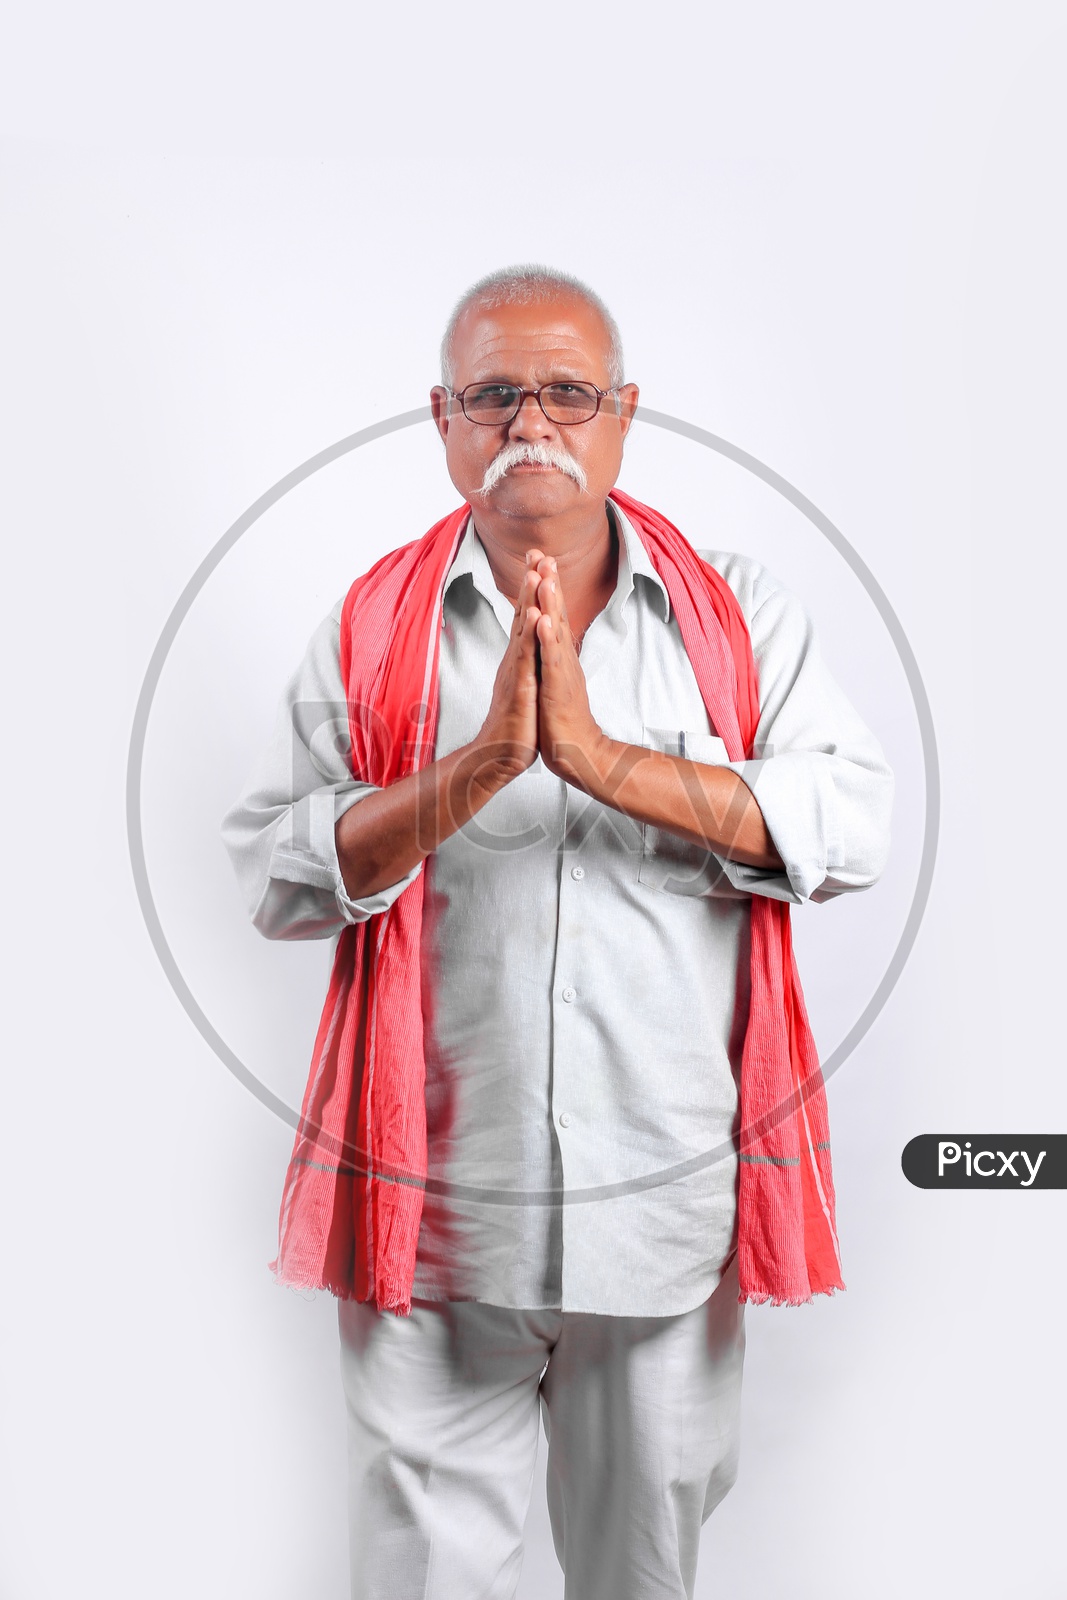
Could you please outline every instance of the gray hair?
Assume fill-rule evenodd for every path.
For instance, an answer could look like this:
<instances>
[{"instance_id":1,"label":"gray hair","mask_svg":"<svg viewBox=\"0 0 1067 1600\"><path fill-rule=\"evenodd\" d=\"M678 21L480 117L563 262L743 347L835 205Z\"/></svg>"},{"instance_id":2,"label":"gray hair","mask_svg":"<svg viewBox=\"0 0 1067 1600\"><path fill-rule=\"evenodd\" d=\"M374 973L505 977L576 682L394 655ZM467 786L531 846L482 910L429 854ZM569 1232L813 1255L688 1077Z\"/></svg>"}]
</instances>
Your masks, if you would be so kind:
<instances>
[{"instance_id":1,"label":"gray hair","mask_svg":"<svg viewBox=\"0 0 1067 1600\"><path fill-rule=\"evenodd\" d=\"M443 385L452 389L455 374L452 347L458 322L465 311L474 304L490 309L502 305L524 305L550 302L559 298L575 296L584 300L600 314L608 333L610 344L608 367L609 383L614 389L624 382L623 348L618 326L602 299L586 284L574 276L539 264L522 264L505 268L487 275L471 286L458 301L448 322L441 345L441 372Z\"/></svg>"}]
</instances>

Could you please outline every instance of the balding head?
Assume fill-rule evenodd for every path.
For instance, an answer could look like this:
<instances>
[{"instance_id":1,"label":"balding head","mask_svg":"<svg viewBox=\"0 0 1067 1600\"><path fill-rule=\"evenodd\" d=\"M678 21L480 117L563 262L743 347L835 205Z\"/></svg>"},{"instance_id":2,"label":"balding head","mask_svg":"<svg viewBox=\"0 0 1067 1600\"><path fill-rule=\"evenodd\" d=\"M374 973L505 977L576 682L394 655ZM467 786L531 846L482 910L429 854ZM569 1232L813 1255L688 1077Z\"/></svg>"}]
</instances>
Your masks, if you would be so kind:
<instances>
[{"instance_id":1,"label":"balding head","mask_svg":"<svg viewBox=\"0 0 1067 1600\"><path fill-rule=\"evenodd\" d=\"M619 387L624 381L623 353L621 338L617 324L601 298L583 282L572 275L537 264L525 264L505 268L484 277L468 289L455 306L446 328L441 347L442 381L447 388L454 388L456 375L454 346L457 329L462 322L470 322L472 313L507 306L549 305L555 302L581 301L596 313L604 327L608 381L611 388Z\"/></svg>"}]
</instances>

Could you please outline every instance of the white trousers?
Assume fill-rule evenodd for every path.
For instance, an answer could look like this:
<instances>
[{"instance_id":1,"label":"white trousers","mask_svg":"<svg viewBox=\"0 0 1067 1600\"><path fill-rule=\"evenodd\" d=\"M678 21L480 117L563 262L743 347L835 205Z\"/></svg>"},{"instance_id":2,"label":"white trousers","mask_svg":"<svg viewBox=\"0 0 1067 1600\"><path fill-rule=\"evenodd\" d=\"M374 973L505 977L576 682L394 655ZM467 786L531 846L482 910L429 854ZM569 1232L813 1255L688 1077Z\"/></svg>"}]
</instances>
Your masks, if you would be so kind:
<instances>
[{"instance_id":1,"label":"white trousers","mask_svg":"<svg viewBox=\"0 0 1067 1600\"><path fill-rule=\"evenodd\" d=\"M377 1312L371 1305L339 1300L342 1376L348 1407L352 1600L510 1600L519 1582L524 1527L536 1458L540 1410L548 1440L548 1500L556 1553L565 1572L565 1600L692 1600L701 1525L736 1479L744 1328L735 1256L711 1299L693 1311L674 1317L620 1317L501 1308L476 1302L414 1302L409 1317Z\"/></svg>"}]
</instances>

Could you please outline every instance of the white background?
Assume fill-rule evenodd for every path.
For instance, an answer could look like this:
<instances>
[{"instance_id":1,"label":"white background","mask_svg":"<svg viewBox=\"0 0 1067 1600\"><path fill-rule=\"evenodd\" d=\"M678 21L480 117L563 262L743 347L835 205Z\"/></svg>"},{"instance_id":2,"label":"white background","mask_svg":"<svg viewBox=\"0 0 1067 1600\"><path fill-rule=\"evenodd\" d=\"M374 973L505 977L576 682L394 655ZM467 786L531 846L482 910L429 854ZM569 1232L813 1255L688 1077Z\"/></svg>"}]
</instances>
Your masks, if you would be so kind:
<instances>
[{"instance_id":1,"label":"white background","mask_svg":"<svg viewBox=\"0 0 1067 1600\"><path fill-rule=\"evenodd\" d=\"M829 1090L847 1294L803 1310L750 1311L741 1479L705 1529L698 1596L810 1600L1067 1595L1061 1540L1063 1194L920 1193L899 1172L902 1145L920 1131L1060 1132L1065 1119L1059 836L1065 351L1063 182L1065 35L1054 5L908 4L893 6L438 8L371 17L346 7L28 7L5 24L3 249L7 939L3 1119L3 1598L342 1600L346 1589L344 1438L333 1301L276 1289L267 1270L291 1131L231 1078L192 1026L159 968L138 910L126 844L123 783L133 707L156 640L185 581L230 524L274 481L342 435L424 402L449 307L472 278L514 260L543 259L588 278L613 306L646 404L719 433L773 466L831 517L877 575L909 634L933 704L944 777L943 837L929 911L900 986ZM145 754L144 824L153 888L181 966L215 1025L277 1094L298 1099L321 992L326 946L268 946L248 928L217 834L307 635L354 575L456 503L426 425L349 456L286 497L224 562L183 627L159 689ZM639 424L621 483L675 517L693 540L762 557L813 609L833 668L885 743L901 783L893 864L876 891L797 917L820 1043L832 1048L875 986L913 887L924 794L913 711L883 628L849 572L797 513L722 459ZM531 1512L522 1600L563 1594L538 1484Z\"/></svg>"}]
</instances>

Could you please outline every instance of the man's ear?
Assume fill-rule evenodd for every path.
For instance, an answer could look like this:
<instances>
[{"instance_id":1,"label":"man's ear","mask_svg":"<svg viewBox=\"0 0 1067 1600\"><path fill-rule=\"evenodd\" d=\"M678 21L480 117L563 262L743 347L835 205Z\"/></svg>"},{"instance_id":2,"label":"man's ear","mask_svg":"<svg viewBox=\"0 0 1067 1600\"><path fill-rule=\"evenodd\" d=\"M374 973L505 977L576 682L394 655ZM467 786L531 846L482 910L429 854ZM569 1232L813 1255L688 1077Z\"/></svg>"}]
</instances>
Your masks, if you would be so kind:
<instances>
[{"instance_id":1,"label":"man's ear","mask_svg":"<svg viewBox=\"0 0 1067 1600\"><path fill-rule=\"evenodd\" d=\"M447 389L440 385L435 385L430 392L430 402L434 422L443 441L446 440L450 417L450 399Z\"/></svg>"},{"instance_id":2,"label":"man's ear","mask_svg":"<svg viewBox=\"0 0 1067 1600\"><path fill-rule=\"evenodd\" d=\"M628 383L620 387L616 394L616 403L621 426L621 432L624 437L629 430L639 399L639 389L636 384Z\"/></svg>"}]
</instances>

